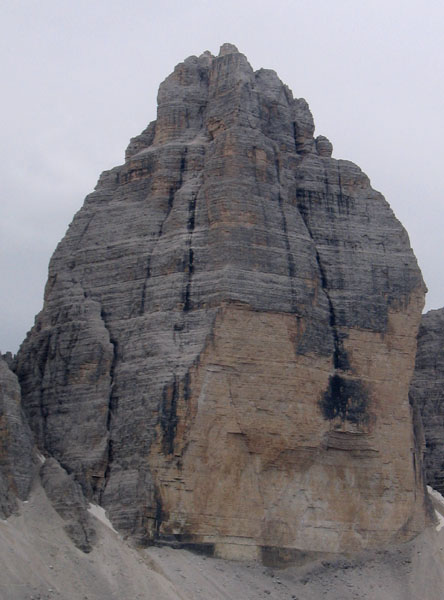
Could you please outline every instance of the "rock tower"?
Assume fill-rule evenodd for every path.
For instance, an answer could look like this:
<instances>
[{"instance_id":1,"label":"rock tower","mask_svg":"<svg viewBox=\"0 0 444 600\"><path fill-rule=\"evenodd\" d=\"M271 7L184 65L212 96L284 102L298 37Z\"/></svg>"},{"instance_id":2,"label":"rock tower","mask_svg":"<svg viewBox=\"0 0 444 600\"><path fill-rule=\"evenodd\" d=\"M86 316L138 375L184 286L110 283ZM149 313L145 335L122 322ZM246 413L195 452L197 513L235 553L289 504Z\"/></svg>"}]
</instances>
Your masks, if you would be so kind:
<instances>
[{"instance_id":1,"label":"rock tower","mask_svg":"<svg viewBox=\"0 0 444 600\"><path fill-rule=\"evenodd\" d=\"M420 446L415 441L408 390L414 364L417 332L424 300L424 285L406 233L381 194L372 189L368 178L354 163L332 158L332 145L325 136L314 137L313 119L305 99L295 99L273 70L254 70L236 47L225 43L216 57L208 52L185 59L159 87L157 120L129 143L124 164L102 174L94 192L88 196L52 257L43 308L20 350L16 365L26 414L41 452L55 459L80 486L87 498L104 505L115 527L139 543L162 541L194 546L224 557L290 556L301 551L351 551L410 537L424 527L425 515Z\"/></svg>"}]
</instances>

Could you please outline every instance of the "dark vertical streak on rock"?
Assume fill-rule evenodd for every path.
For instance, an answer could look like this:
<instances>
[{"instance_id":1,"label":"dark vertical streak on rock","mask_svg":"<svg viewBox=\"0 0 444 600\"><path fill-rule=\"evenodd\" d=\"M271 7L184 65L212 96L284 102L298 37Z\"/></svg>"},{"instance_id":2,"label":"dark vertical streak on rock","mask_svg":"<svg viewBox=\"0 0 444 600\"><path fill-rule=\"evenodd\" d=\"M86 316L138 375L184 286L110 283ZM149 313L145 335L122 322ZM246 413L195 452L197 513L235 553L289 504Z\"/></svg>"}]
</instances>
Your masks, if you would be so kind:
<instances>
[{"instance_id":1,"label":"dark vertical streak on rock","mask_svg":"<svg viewBox=\"0 0 444 600\"><path fill-rule=\"evenodd\" d=\"M182 157L181 164L180 178L177 184L171 186L169 190L167 209L166 214L160 226L158 234L158 238L162 237L164 225L169 217L174 204L175 194L182 184L182 179L183 159Z\"/></svg>"},{"instance_id":2,"label":"dark vertical streak on rock","mask_svg":"<svg viewBox=\"0 0 444 600\"><path fill-rule=\"evenodd\" d=\"M176 432L178 418L177 417L177 406L179 394L179 386L176 378L175 377L172 386L165 386L163 391L162 398L161 414L160 423L163 435L162 442L162 447L164 454L169 455L173 454L174 448L174 443Z\"/></svg>"},{"instance_id":3,"label":"dark vertical streak on rock","mask_svg":"<svg viewBox=\"0 0 444 600\"><path fill-rule=\"evenodd\" d=\"M99 490L95 489L92 491L99 495L99 504L100 504L107 484L109 479L110 472L113 461L113 444L111 428L112 430L112 420L118 405L118 399L116 394L115 381L115 369L118 358L118 342L112 337L107 326L104 310L102 308L101 317L105 327L108 331L110 336L110 342L113 348L113 356L110 368L109 377L110 375L110 390L108 402L108 408L106 426L108 434L108 442L106 456L106 464L103 481Z\"/></svg>"},{"instance_id":4,"label":"dark vertical streak on rock","mask_svg":"<svg viewBox=\"0 0 444 600\"><path fill-rule=\"evenodd\" d=\"M326 274L317 248L315 251L317 264L319 269L322 288L326 296L329 308L329 323L332 330L334 345L334 354L333 356L335 369L340 369L345 370L349 369L349 365L346 353L343 347L343 344L338 331L336 316L333 304L328 289L328 283Z\"/></svg>"},{"instance_id":5,"label":"dark vertical streak on rock","mask_svg":"<svg viewBox=\"0 0 444 600\"><path fill-rule=\"evenodd\" d=\"M297 126L296 122L293 122L293 135L295 148L295 152L298 153L297 133Z\"/></svg>"},{"instance_id":6,"label":"dark vertical streak on rock","mask_svg":"<svg viewBox=\"0 0 444 600\"><path fill-rule=\"evenodd\" d=\"M329 291L328 281L326 271L323 264L309 223L307 205L301 202L303 195L298 194L298 208L314 246L315 255L320 277L321 285L327 299L329 310L329 322L333 337L334 347L333 360L335 369L348 370L350 367L347 355L343 347L343 343L338 328L336 315L334 307Z\"/></svg>"},{"instance_id":7,"label":"dark vertical streak on rock","mask_svg":"<svg viewBox=\"0 0 444 600\"><path fill-rule=\"evenodd\" d=\"M156 487L154 494L155 507L154 528L154 540L158 540L160 536L160 529L163 519L163 513L162 500L159 492Z\"/></svg>"},{"instance_id":8,"label":"dark vertical streak on rock","mask_svg":"<svg viewBox=\"0 0 444 600\"><path fill-rule=\"evenodd\" d=\"M291 252L290 244L288 234L287 222L283 205L282 197L279 191L278 200L278 204L281 212L282 222L282 228L284 235L284 239L285 247L287 255L287 263L288 273L290 281L291 297L291 309L293 313L297 313L297 308L296 293L294 281L295 273L295 266L293 256Z\"/></svg>"},{"instance_id":9,"label":"dark vertical streak on rock","mask_svg":"<svg viewBox=\"0 0 444 600\"><path fill-rule=\"evenodd\" d=\"M190 373L188 370L185 376L183 386L183 396L185 405L188 405L188 403L191 397L190 380Z\"/></svg>"},{"instance_id":10,"label":"dark vertical streak on rock","mask_svg":"<svg viewBox=\"0 0 444 600\"><path fill-rule=\"evenodd\" d=\"M185 264L185 271L187 274L185 286L183 294L183 311L186 312L191 309L191 303L190 299L192 279L194 271L194 251L192 247L192 238L195 226L196 199L197 195L195 192L189 201L188 216L187 229L189 233L187 257Z\"/></svg>"},{"instance_id":11,"label":"dark vertical streak on rock","mask_svg":"<svg viewBox=\"0 0 444 600\"><path fill-rule=\"evenodd\" d=\"M107 423L108 429L111 421L112 413L117 407L117 399L115 396L115 384L114 380L115 368L118 358L118 344L116 340L110 338L110 342L113 347L113 358L112 363L110 369L110 390L109 407Z\"/></svg>"},{"instance_id":12,"label":"dark vertical streak on rock","mask_svg":"<svg viewBox=\"0 0 444 600\"><path fill-rule=\"evenodd\" d=\"M338 208L340 213L344 213L345 212L348 216L350 212L350 198L348 195L344 195L342 186L342 182L339 164L337 167L338 173L338 183L339 193L337 197ZM327 175L326 178L327 181Z\"/></svg>"},{"instance_id":13,"label":"dark vertical streak on rock","mask_svg":"<svg viewBox=\"0 0 444 600\"><path fill-rule=\"evenodd\" d=\"M80 235L78 240L77 249L80 249L83 243L84 238L89 229L91 223L94 218L95 215L93 214L88 220L83 230Z\"/></svg>"},{"instance_id":14,"label":"dark vertical streak on rock","mask_svg":"<svg viewBox=\"0 0 444 600\"><path fill-rule=\"evenodd\" d=\"M43 401L44 392L42 383L44 379L45 370L47 361L48 360L51 337L48 335L45 340L43 346L43 352L39 352L38 367L40 374L39 406L41 421L41 426L38 432L38 442L42 450L45 449L45 442L48 438L47 433L47 424L48 410ZM33 423L33 419L31 419L31 427Z\"/></svg>"}]
</instances>

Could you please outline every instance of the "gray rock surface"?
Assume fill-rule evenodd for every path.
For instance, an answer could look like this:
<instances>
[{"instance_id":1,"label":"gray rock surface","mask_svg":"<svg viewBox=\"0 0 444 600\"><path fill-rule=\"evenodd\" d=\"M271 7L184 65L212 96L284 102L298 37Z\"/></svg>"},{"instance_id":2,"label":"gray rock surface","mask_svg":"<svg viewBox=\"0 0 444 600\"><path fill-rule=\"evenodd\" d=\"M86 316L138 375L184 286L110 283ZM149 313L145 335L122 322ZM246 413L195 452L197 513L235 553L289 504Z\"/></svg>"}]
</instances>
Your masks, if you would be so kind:
<instances>
[{"instance_id":1,"label":"gray rock surface","mask_svg":"<svg viewBox=\"0 0 444 600\"><path fill-rule=\"evenodd\" d=\"M20 387L16 376L10 369L5 361L0 355L0 516L6 518L17 509L17 499L25 500L28 496L35 471L35 466L33 452L33 436L21 410L20 395Z\"/></svg>"},{"instance_id":2,"label":"gray rock surface","mask_svg":"<svg viewBox=\"0 0 444 600\"><path fill-rule=\"evenodd\" d=\"M328 157L332 157L333 147L330 141L324 136L318 136L315 140L316 144L316 150L319 156Z\"/></svg>"},{"instance_id":3,"label":"gray rock surface","mask_svg":"<svg viewBox=\"0 0 444 600\"><path fill-rule=\"evenodd\" d=\"M92 517L88 513L88 503L85 498L79 484L60 466L56 460L52 458L48 458L42 466L40 472L40 476L43 488L50 501L65 523L64 528L67 533L77 547L87 553L91 551L96 539L96 532L94 528Z\"/></svg>"},{"instance_id":4,"label":"gray rock surface","mask_svg":"<svg viewBox=\"0 0 444 600\"><path fill-rule=\"evenodd\" d=\"M423 315L418 335L418 345L414 375L412 379L410 391L411 397L418 405L422 416L426 445L424 460L427 483L444 495L444 308L437 310L432 310Z\"/></svg>"},{"instance_id":5,"label":"gray rock surface","mask_svg":"<svg viewBox=\"0 0 444 600\"><path fill-rule=\"evenodd\" d=\"M275 473L309 470L315 455L334 480L336 472L362 473L358 455L377 469L388 462L378 458L387 444L374 423L395 424L396 473L379 473L360 490L380 501L385 479L396 478L395 496L385 499L392 506L404 501L401 517L413 531L422 503L420 475L411 473L411 425L403 375L394 391L381 390L383 363L400 366L409 380L417 328L425 287L406 233L381 195L372 189L368 178L354 163L331 158L332 144L321 135L314 139L314 122L306 100L295 99L273 70L253 71L244 55L226 43L217 58L207 52L181 62L159 88L157 119L129 143L124 164L102 174L94 192L88 196L51 259L44 307L18 354L17 371L22 388L24 407L41 450L51 455L80 484L86 497L106 506L114 525L140 542L147 542L164 532L193 533L200 517L187 518L186 499L170 506L169 489L186 496L190 483L180 475L198 408L205 399L204 387L191 386L216 368L204 352L219 348L221 315L240 307L251 316L264 315L264 338L258 338L258 348L271 344L277 356L269 361L284 370L308 365L319 376L311 390L293 382L291 389L279 388L278 379L251 379L250 390L273 385L279 397L269 411L286 416L282 396L290 407L308 402L307 415L296 418L290 429L302 432L298 419L306 419L320 437L300 448L284 434L272 433L279 443L270 446L279 458ZM239 409L239 436L258 449L253 434L242 431L244 417L257 433L262 427L259 415L269 410L255 406L255 400ZM273 337L274 316L293 340L288 366L278 355L280 340ZM213 433L207 419L198 451L203 455L211 454ZM358 529L344 516L345 537ZM233 383L232 400L247 397ZM349 491L345 476L337 507ZM225 378L239 366L221 366ZM406 330L400 337L399 314ZM383 531L403 526L382 524ZM275 531L276 516L266 531ZM196 482L196 495L204 493ZM330 429L340 430L332 439Z\"/></svg>"}]
</instances>

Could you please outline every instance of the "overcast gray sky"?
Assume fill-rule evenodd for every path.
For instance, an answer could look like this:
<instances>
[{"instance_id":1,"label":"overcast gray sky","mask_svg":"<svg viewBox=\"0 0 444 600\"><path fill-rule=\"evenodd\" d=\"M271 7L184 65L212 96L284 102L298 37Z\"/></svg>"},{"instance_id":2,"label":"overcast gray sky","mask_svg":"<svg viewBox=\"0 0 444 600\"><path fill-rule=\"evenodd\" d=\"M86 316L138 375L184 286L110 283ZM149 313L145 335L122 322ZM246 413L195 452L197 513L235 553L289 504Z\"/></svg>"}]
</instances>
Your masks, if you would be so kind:
<instances>
[{"instance_id":1,"label":"overcast gray sky","mask_svg":"<svg viewBox=\"0 0 444 600\"><path fill-rule=\"evenodd\" d=\"M308 100L316 122L316 133L328 136L334 145L333 157L354 160L369 176L374 187L382 192L407 230L429 290L427 308L444 306L444 276L442 267L444 210L442 195L444 131L444 3L440 0L253 0L219 1L193 0L2 0L0 7L1 145L0 273L2 285L0 316L0 351L16 351L41 307L49 258L87 193L93 189L101 171L122 163L128 139L141 131L156 115L156 97L159 84L184 58L208 50L217 55L221 43L232 42L247 56L254 69L273 68L296 96Z\"/></svg>"}]
</instances>

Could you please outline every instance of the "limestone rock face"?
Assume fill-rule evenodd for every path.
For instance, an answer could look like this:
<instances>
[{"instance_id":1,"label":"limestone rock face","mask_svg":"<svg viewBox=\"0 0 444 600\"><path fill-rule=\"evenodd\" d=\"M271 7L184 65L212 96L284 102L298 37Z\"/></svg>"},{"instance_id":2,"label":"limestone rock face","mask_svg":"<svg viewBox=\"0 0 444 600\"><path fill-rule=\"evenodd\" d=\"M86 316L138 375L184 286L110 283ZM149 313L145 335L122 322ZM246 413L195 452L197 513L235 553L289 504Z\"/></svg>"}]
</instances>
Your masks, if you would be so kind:
<instances>
[{"instance_id":1,"label":"limestone rock face","mask_svg":"<svg viewBox=\"0 0 444 600\"><path fill-rule=\"evenodd\" d=\"M422 317L418 335L418 345L414 375L411 384L410 393L413 399L417 403L421 413L426 444L424 459L427 483L444 495L444 308L437 310L431 310Z\"/></svg>"},{"instance_id":2,"label":"limestone rock face","mask_svg":"<svg viewBox=\"0 0 444 600\"><path fill-rule=\"evenodd\" d=\"M9 368L5 360L0 355L0 516L6 519L17 507L17 499L24 500L28 497L34 473L33 441L31 431L25 420L21 409L20 388L16 376Z\"/></svg>"},{"instance_id":3,"label":"limestone rock face","mask_svg":"<svg viewBox=\"0 0 444 600\"><path fill-rule=\"evenodd\" d=\"M303 551L344 551L373 546L413 535L424 526L425 514L420 450L415 444L408 394L425 287L406 233L381 195L372 189L366 175L353 162L331 159L332 145L323 135L314 139L314 122L305 99L296 99L272 70L253 71L244 55L228 43L215 58L209 52L184 60L159 87L157 120L129 143L124 164L104 173L51 258L44 308L20 350L17 363L26 411L41 448L54 457L80 483L87 497L105 506L115 527L142 543L156 539L203 546L210 552L232 557Z\"/></svg>"}]
</instances>

